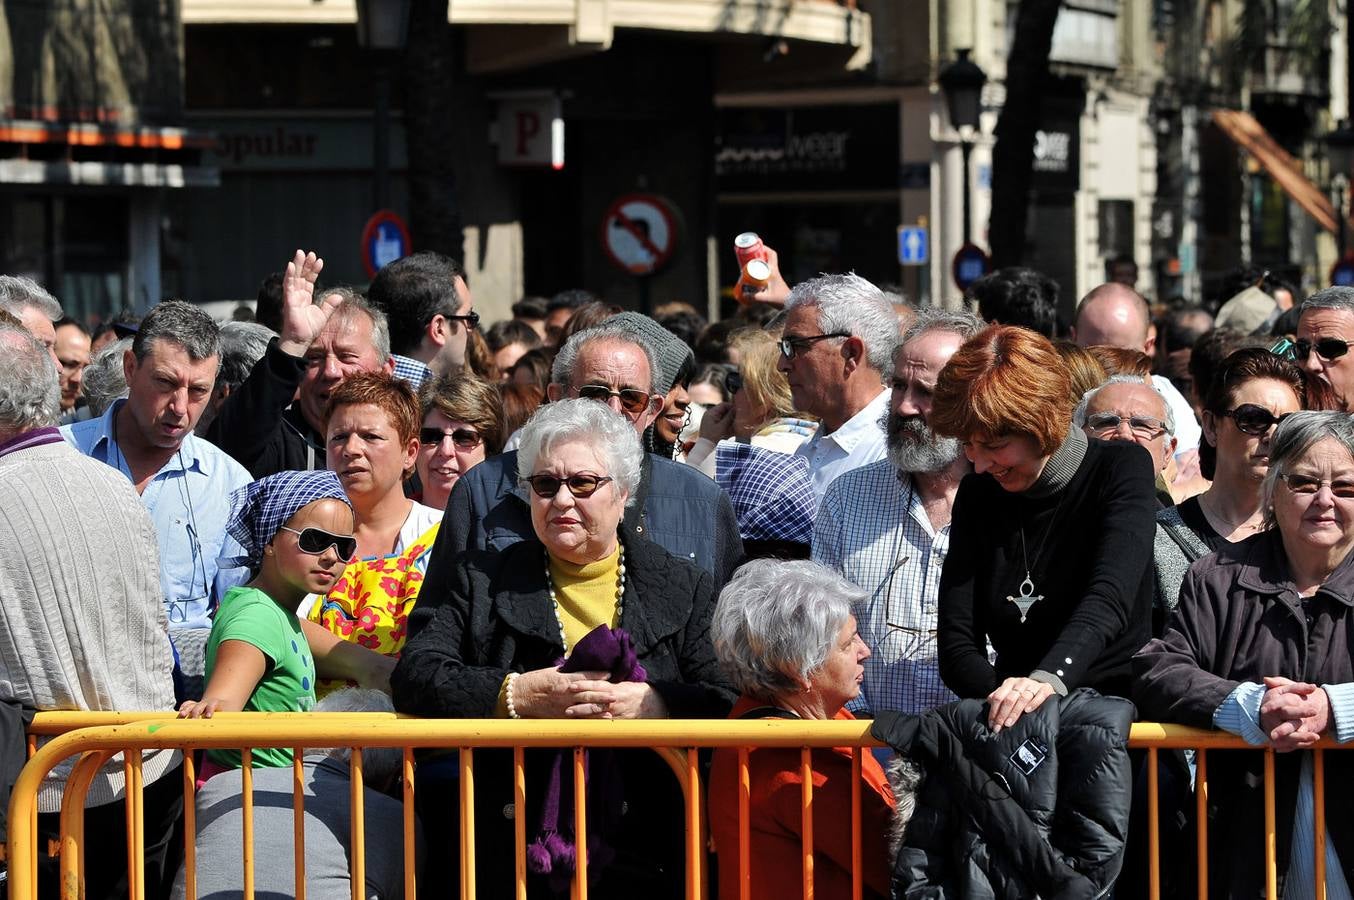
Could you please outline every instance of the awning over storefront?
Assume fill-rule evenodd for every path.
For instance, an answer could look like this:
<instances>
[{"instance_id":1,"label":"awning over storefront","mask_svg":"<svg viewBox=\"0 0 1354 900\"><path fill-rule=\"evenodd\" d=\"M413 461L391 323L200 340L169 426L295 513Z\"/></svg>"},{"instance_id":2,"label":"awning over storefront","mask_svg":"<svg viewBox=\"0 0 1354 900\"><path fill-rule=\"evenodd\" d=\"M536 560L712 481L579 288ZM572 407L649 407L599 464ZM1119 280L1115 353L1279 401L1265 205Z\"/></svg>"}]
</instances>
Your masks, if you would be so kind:
<instances>
[{"instance_id":1,"label":"awning over storefront","mask_svg":"<svg viewBox=\"0 0 1354 900\"><path fill-rule=\"evenodd\" d=\"M1237 144L1248 152L1269 174L1281 188L1313 218L1320 227L1334 234L1338 229L1337 215L1330 200L1323 191L1303 174L1300 162L1281 147L1258 121L1249 112L1221 109L1212 111L1213 121Z\"/></svg>"},{"instance_id":2,"label":"awning over storefront","mask_svg":"<svg viewBox=\"0 0 1354 900\"><path fill-rule=\"evenodd\" d=\"M203 152L215 146L213 135L179 128L168 128L0 119L0 184L36 185L40 184L167 188L188 187L213 187L219 185L219 169L202 163Z\"/></svg>"}]
</instances>

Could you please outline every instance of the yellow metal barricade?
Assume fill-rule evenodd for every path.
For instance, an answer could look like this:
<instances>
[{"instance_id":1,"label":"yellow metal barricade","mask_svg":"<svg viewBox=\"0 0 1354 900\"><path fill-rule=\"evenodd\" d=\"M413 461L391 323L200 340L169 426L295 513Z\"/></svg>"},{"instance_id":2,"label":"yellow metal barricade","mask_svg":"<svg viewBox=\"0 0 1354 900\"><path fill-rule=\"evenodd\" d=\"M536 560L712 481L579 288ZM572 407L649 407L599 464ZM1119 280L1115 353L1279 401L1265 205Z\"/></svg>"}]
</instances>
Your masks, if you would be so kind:
<instances>
[{"instance_id":1,"label":"yellow metal barricade","mask_svg":"<svg viewBox=\"0 0 1354 900\"><path fill-rule=\"evenodd\" d=\"M852 763L851 834L853 898L863 893L860 776L863 754L881 745L869 735L869 721L715 720L583 721L555 720L423 720L387 714L291 713L230 713L207 720L179 720L170 713L43 713L36 716L30 734L51 739L34 754L14 786L9 813L9 887L12 900L37 900L37 796L45 776L64 759L82 757L67 780L61 819L62 897L79 899L82 873L84 796L94 776L114 754L126 754L128 851L131 897L144 898L140 752L152 749L185 750L185 883L188 900L196 897L192 750L245 749L290 748L294 750L295 896L305 898L302 753L305 748L402 748L405 893L410 900L415 897L414 830L414 750L440 748L460 751L461 898L476 896L474 794L476 748L513 749L513 799L517 810L526 809L525 749L571 747L575 797L585 797L583 752L587 748L644 748L658 752L678 779L685 801L687 900L708 898L705 858L708 841L698 754L704 748L737 748L738 848L725 850L727 861L737 863L741 898L751 896L749 748L801 748L802 781L802 866L805 898L814 896L814 870L812 748L851 748ZM1207 896L1207 844L1208 750L1252 748L1239 738L1225 733L1146 723L1134 724L1129 746L1148 750L1150 896L1160 896L1159 834L1156 790L1159 749L1197 750L1198 896ZM351 753L351 869L354 900L361 900L365 869L362 754ZM1317 898L1325 898L1324 750L1339 746L1323 740L1314 754ZM1265 751L1266 832L1264 838L1267 897L1277 900L1273 751ZM244 769L242 880L246 899L254 896L250 771ZM574 804L577 854L572 897L587 900L586 803ZM527 897L525 815L516 815L514 825L516 898Z\"/></svg>"}]
</instances>

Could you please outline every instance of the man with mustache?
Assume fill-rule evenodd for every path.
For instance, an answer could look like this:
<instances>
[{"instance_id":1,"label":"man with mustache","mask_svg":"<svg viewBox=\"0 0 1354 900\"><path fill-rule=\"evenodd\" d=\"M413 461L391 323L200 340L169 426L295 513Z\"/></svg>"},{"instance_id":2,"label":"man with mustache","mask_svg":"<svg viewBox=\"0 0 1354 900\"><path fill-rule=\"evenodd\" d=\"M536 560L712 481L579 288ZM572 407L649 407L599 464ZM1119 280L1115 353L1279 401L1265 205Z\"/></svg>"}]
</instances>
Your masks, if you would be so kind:
<instances>
[{"instance_id":1,"label":"man with mustache","mask_svg":"<svg viewBox=\"0 0 1354 900\"><path fill-rule=\"evenodd\" d=\"M938 586L948 545L951 508L960 480L971 470L958 440L936 436L928 426L932 389L941 370L957 349L985 326L981 320L967 312L923 308L895 353L891 398L886 418L887 458L843 474L830 484L819 506L812 540L812 558L833 568L871 594L864 608L855 610L860 635L870 648L861 695L849 707L867 713L889 708L917 714L956 699L941 681L937 659Z\"/></svg>"}]
</instances>

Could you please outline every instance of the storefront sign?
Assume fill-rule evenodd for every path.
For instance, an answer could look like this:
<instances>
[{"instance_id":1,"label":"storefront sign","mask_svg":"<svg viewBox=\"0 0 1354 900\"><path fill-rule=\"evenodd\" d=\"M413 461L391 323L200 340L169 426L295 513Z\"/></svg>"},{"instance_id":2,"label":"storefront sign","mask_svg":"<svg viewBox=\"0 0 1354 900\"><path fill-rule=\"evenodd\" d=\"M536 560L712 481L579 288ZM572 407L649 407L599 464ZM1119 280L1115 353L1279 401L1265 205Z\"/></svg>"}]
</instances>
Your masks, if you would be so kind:
<instances>
[{"instance_id":1,"label":"storefront sign","mask_svg":"<svg viewBox=\"0 0 1354 900\"><path fill-rule=\"evenodd\" d=\"M499 164L506 166L564 169L565 134L560 101L557 96L528 96L524 97L507 97L499 101L497 127Z\"/></svg>"},{"instance_id":2,"label":"storefront sign","mask_svg":"<svg viewBox=\"0 0 1354 900\"><path fill-rule=\"evenodd\" d=\"M777 108L721 108L714 156L719 191L869 189L896 189L900 184L898 103Z\"/></svg>"},{"instance_id":3,"label":"storefront sign","mask_svg":"<svg viewBox=\"0 0 1354 900\"><path fill-rule=\"evenodd\" d=\"M370 170L373 166L371 117L311 118L286 116L282 117L189 117L190 127L215 134L215 144L203 157L204 164L216 166L223 171L279 171ZM393 121L390 130L390 163L393 170L402 170L406 164L404 127Z\"/></svg>"}]
</instances>

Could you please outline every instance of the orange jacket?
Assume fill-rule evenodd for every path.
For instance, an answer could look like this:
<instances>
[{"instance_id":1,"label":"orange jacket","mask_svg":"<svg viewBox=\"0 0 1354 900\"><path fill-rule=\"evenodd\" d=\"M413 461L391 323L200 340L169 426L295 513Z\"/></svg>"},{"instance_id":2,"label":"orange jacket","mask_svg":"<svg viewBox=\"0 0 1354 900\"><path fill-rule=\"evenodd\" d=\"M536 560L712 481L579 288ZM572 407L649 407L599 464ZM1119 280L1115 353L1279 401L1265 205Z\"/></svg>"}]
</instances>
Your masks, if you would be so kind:
<instances>
[{"instance_id":1,"label":"orange jacket","mask_svg":"<svg viewBox=\"0 0 1354 900\"><path fill-rule=\"evenodd\" d=\"M762 748L749 753L750 801L750 851L753 900L792 900L803 895L800 750L789 748ZM851 897L851 748L814 749L813 817L815 897L829 899ZM888 834L896 802L881 766L867 750L862 757L861 826L863 875L866 895L888 896L892 866L888 853ZM714 751L709 783L708 810L710 826L719 860L719 900L738 900L738 749L724 748ZM729 716L734 719L763 704L743 696ZM849 721L855 717L842 708L834 718Z\"/></svg>"}]
</instances>

